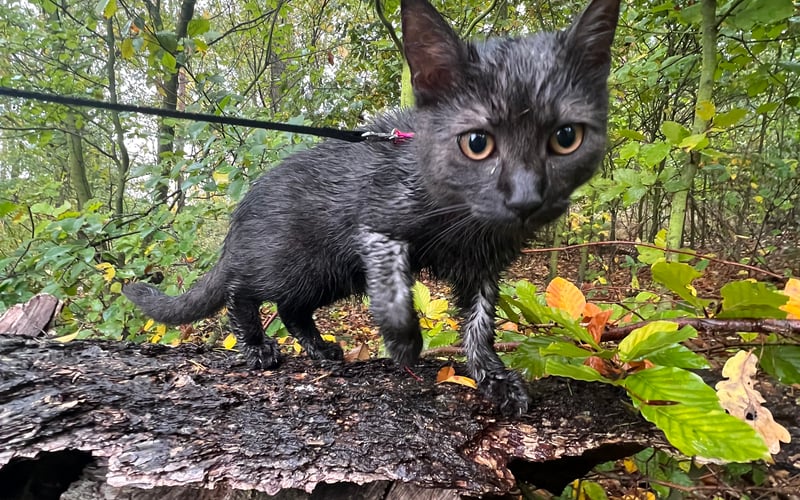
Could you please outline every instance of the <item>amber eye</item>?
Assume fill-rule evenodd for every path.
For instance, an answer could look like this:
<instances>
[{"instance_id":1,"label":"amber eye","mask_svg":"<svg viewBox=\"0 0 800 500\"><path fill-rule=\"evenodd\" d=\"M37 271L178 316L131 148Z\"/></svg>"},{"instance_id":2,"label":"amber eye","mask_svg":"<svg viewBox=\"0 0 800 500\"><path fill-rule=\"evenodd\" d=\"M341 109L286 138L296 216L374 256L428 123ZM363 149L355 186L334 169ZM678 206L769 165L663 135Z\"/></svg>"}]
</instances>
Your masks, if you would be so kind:
<instances>
[{"instance_id":1,"label":"amber eye","mask_svg":"<svg viewBox=\"0 0 800 500\"><path fill-rule=\"evenodd\" d=\"M495 142L493 136L487 132L482 130L466 132L458 137L458 144L463 154L468 158L474 160L483 160L490 156L495 151Z\"/></svg>"},{"instance_id":2,"label":"amber eye","mask_svg":"<svg viewBox=\"0 0 800 500\"><path fill-rule=\"evenodd\" d=\"M549 142L550 150L554 153L560 155L568 155L576 151L580 146L582 142L584 133L584 127L580 124L569 124L561 127L550 137Z\"/></svg>"}]
</instances>

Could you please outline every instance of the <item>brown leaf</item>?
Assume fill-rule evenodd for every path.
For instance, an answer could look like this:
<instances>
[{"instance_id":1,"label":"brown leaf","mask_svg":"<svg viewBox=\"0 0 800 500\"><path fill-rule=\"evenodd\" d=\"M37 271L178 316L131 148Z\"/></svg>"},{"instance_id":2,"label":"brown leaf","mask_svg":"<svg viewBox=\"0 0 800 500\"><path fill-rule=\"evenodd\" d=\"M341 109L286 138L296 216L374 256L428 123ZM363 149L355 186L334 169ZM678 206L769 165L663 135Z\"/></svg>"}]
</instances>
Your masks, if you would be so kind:
<instances>
[{"instance_id":1,"label":"brown leaf","mask_svg":"<svg viewBox=\"0 0 800 500\"><path fill-rule=\"evenodd\" d=\"M723 408L732 415L743 420L752 426L763 437L772 455L780 452L780 442L789 443L791 438L787 429L775 421L770 411L760 404L766 401L763 397L754 387L754 378L757 371L758 358L751 352L740 351L725 363L722 374L727 380L720 381L716 385L718 397Z\"/></svg>"},{"instance_id":2,"label":"brown leaf","mask_svg":"<svg viewBox=\"0 0 800 500\"><path fill-rule=\"evenodd\" d=\"M365 361L370 358L370 354L369 349L366 344L361 344L344 354L344 361L349 363L357 361Z\"/></svg>"},{"instance_id":3,"label":"brown leaf","mask_svg":"<svg viewBox=\"0 0 800 500\"><path fill-rule=\"evenodd\" d=\"M605 327L613 311L609 309L610 310L603 310L592 316L586 328L596 342L600 342L602 335L605 331Z\"/></svg>"}]
</instances>

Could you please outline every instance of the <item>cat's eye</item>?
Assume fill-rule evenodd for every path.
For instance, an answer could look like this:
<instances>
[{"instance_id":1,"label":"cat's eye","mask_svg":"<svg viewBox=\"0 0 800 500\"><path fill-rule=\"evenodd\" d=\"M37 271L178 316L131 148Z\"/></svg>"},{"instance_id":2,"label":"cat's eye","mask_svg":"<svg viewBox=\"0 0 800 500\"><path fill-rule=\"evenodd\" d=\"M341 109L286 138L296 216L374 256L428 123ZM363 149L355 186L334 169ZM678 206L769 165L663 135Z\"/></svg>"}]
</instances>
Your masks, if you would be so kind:
<instances>
[{"instance_id":1,"label":"cat's eye","mask_svg":"<svg viewBox=\"0 0 800 500\"><path fill-rule=\"evenodd\" d=\"M487 132L482 130L478 130L465 133L458 137L458 143L462 152L467 158L478 161L488 158L495 151L495 142L493 136Z\"/></svg>"},{"instance_id":2,"label":"cat's eye","mask_svg":"<svg viewBox=\"0 0 800 500\"><path fill-rule=\"evenodd\" d=\"M576 151L582 144L584 133L584 127L580 124L569 124L561 127L552 134L549 140L549 147L552 152L559 155L568 155Z\"/></svg>"}]
</instances>

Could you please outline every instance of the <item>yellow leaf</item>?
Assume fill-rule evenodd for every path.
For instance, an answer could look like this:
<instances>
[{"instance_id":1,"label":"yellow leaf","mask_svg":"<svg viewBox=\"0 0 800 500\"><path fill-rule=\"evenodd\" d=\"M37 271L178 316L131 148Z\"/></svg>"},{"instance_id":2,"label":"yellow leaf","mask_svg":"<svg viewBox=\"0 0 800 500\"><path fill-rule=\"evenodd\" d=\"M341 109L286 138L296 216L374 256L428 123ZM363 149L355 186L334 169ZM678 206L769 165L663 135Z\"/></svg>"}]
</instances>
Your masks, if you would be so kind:
<instances>
[{"instance_id":1,"label":"yellow leaf","mask_svg":"<svg viewBox=\"0 0 800 500\"><path fill-rule=\"evenodd\" d=\"M763 397L754 387L754 378L756 374L758 358L751 352L745 351L739 351L736 355L729 359L723 367L722 374L727 380L719 381L716 386L718 397L722 406L727 412L751 425L762 437L773 455L780 451L780 442L789 443L791 438L787 429L775 421L770 411L760 404L766 401Z\"/></svg>"},{"instance_id":2,"label":"yellow leaf","mask_svg":"<svg viewBox=\"0 0 800 500\"><path fill-rule=\"evenodd\" d=\"M545 297L547 305L553 308L562 310L574 319L579 318L584 310L586 303L585 297L581 291L572 283L560 277L555 277L548 285L546 289Z\"/></svg>"},{"instance_id":3,"label":"yellow leaf","mask_svg":"<svg viewBox=\"0 0 800 500\"><path fill-rule=\"evenodd\" d=\"M716 111L715 105L709 101L699 101L696 106L696 112L699 117L704 120L708 121L715 116Z\"/></svg>"},{"instance_id":4,"label":"yellow leaf","mask_svg":"<svg viewBox=\"0 0 800 500\"><path fill-rule=\"evenodd\" d=\"M800 319L800 279L794 278L790 278L786 284L783 293L789 297L789 301L779 308L787 313L787 319Z\"/></svg>"},{"instance_id":5,"label":"yellow leaf","mask_svg":"<svg viewBox=\"0 0 800 500\"><path fill-rule=\"evenodd\" d=\"M103 277L106 282L110 282L116 276L116 271L113 265L107 262L103 262L95 265L95 268L103 272Z\"/></svg>"},{"instance_id":6,"label":"yellow leaf","mask_svg":"<svg viewBox=\"0 0 800 500\"><path fill-rule=\"evenodd\" d=\"M144 331L148 331L153 327L155 323L153 319L149 319L145 324L143 328Z\"/></svg>"},{"instance_id":7,"label":"yellow leaf","mask_svg":"<svg viewBox=\"0 0 800 500\"><path fill-rule=\"evenodd\" d=\"M424 313L426 317L433 319L441 319L448 307L448 302L444 299L436 299L432 300L428 303Z\"/></svg>"},{"instance_id":8,"label":"yellow leaf","mask_svg":"<svg viewBox=\"0 0 800 500\"><path fill-rule=\"evenodd\" d=\"M76 339L78 335L81 332L74 332L74 333L58 337L55 337L54 340L62 343L66 343Z\"/></svg>"},{"instance_id":9,"label":"yellow leaf","mask_svg":"<svg viewBox=\"0 0 800 500\"><path fill-rule=\"evenodd\" d=\"M212 177L216 184L220 186L227 185L229 182L229 173L224 173L217 171L212 172Z\"/></svg>"},{"instance_id":10,"label":"yellow leaf","mask_svg":"<svg viewBox=\"0 0 800 500\"><path fill-rule=\"evenodd\" d=\"M325 334L321 336L323 340L330 342L336 342L336 337L333 335L329 334Z\"/></svg>"},{"instance_id":11,"label":"yellow leaf","mask_svg":"<svg viewBox=\"0 0 800 500\"><path fill-rule=\"evenodd\" d=\"M632 458L628 457L623 460L623 465L626 472L626 473L630 474L634 473L638 471L638 468L635 462Z\"/></svg>"},{"instance_id":12,"label":"yellow leaf","mask_svg":"<svg viewBox=\"0 0 800 500\"><path fill-rule=\"evenodd\" d=\"M235 336L231 333L229 333L223 341L223 347L228 350L230 350L234 348L237 342L237 340Z\"/></svg>"},{"instance_id":13,"label":"yellow leaf","mask_svg":"<svg viewBox=\"0 0 800 500\"><path fill-rule=\"evenodd\" d=\"M477 383L472 379L468 377L456 375L453 375L442 381L442 383L450 383L457 384L469 387L477 390Z\"/></svg>"}]
</instances>

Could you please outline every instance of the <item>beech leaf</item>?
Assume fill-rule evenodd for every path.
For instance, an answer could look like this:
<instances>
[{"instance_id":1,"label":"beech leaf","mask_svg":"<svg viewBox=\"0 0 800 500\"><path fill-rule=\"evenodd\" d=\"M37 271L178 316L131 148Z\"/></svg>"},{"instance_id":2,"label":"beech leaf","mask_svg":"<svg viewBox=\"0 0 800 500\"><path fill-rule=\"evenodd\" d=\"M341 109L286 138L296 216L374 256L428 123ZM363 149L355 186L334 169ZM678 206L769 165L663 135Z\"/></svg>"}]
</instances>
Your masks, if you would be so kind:
<instances>
[{"instance_id":1,"label":"beech leaf","mask_svg":"<svg viewBox=\"0 0 800 500\"><path fill-rule=\"evenodd\" d=\"M571 318L575 319L580 318L586 305L586 299L582 292L572 283L560 277L555 277L548 285L546 289L545 296L546 302L549 307L561 310L567 313Z\"/></svg>"},{"instance_id":2,"label":"beech leaf","mask_svg":"<svg viewBox=\"0 0 800 500\"><path fill-rule=\"evenodd\" d=\"M770 411L760 404L766 401L760 393L754 387L754 380L757 370L758 359L752 352L740 351L728 360L723 367L722 374L726 379L715 384L720 402L725 410L730 414L749 424L759 433L766 443L771 454L777 454L780 450L780 442L789 443L791 438L787 429L775 421Z\"/></svg>"}]
</instances>

